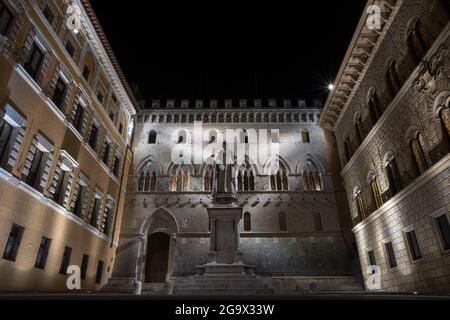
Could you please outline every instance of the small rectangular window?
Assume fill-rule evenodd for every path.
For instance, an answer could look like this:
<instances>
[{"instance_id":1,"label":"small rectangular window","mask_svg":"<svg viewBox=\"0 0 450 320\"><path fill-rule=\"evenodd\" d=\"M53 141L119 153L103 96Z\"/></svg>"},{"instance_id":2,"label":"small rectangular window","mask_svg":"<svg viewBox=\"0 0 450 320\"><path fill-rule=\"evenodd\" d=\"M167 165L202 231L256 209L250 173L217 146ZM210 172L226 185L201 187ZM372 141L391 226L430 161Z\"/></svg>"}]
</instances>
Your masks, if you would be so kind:
<instances>
[{"instance_id":1,"label":"small rectangular window","mask_svg":"<svg viewBox=\"0 0 450 320\"><path fill-rule=\"evenodd\" d=\"M0 166L5 169L6 169L10 151L12 144L13 139L14 141L14 132L18 130L16 130L7 122L3 120L3 121L0 122Z\"/></svg>"},{"instance_id":2,"label":"small rectangular window","mask_svg":"<svg viewBox=\"0 0 450 320\"><path fill-rule=\"evenodd\" d=\"M43 163L45 163L45 154L41 150L37 149L36 153L35 153L31 163L31 167L29 172L27 176L25 178L25 182L30 186L36 189L39 187L40 181L41 176L43 171Z\"/></svg>"},{"instance_id":3,"label":"small rectangular window","mask_svg":"<svg viewBox=\"0 0 450 320\"><path fill-rule=\"evenodd\" d=\"M110 150L110 143L106 142L105 143L104 150L102 158L103 163L107 165L108 163L109 156Z\"/></svg>"},{"instance_id":4,"label":"small rectangular window","mask_svg":"<svg viewBox=\"0 0 450 320\"><path fill-rule=\"evenodd\" d=\"M444 250L450 250L450 225L449 220L447 214L444 214L434 219L437 225L439 233L443 247Z\"/></svg>"},{"instance_id":5,"label":"small rectangular window","mask_svg":"<svg viewBox=\"0 0 450 320\"><path fill-rule=\"evenodd\" d=\"M15 262L17 256L18 250L19 249L23 234L25 228L21 226L16 224L13 224L7 241L3 256L3 259Z\"/></svg>"},{"instance_id":6,"label":"small rectangular window","mask_svg":"<svg viewBox=\"0 0 450 320\"><path fill-rule=\"evenodd\" d=\"M409 249L410 249L411 257L413 261L418 260L422 258L422 255L417 236L415 231L413 230L405 233L408 241Z\"/></svg>"},{"instance_id":7,"label":"small rectangular window","mask_svg":"<svg viewBox=\"0 0 450 320\"><path fill-rule=\"evenodd\" d=\"M63 275L66 275L67 273L67 268L69 267L71 254L72 248L65 246L63 256L61 262L59 273Z\"/></svg>"},{"instance_id":8,"label":"small rectangular window","mask_svg":"<svg viewBox=\"0 0 450 320\"><path fill-rule=\"evenodd\" d=\"M94 150L95 150L97 142L98 130L98 129L94 124L91 129L91 131L88 142L89 146Z\"/></svg>"},{"instance_id":9,"label":"small rectangular window","mask_svg":"<svg viewBox=\"0 0 450 320\"><path fill-rule=\"evenodd\" d=\"M103 261L100 261L99 259L98 263L96 275L96 283L99 284L101 283L103 269L103 265L104 265Z\"/></svg>"},{"instance_id":10,"label":"small rectangular window","mask_svg":"<svg viewBox=\"0 0 450 320\"><path fill-rule=\"evenodd\" d=\"M97 226L97 221L100 209L101 201L102 200L94 196L94 201L92 207L92 213L90 221L90 224L95 227Z\"/></svg>"},{"instance_id":11,"label":"small rectangular window","mask_svg":"<svg viewBox=\"0 0 450 320\"><path fill-rule=\"evenodd\" d=\"M79 185L79 191L74 200L74 203L73 212L76 216L81 217L82 215L83 207L83 203L85 195L85 191L83 186Z\"/></svg>"},{"instance_id":12,"label":"small rectangular window","mask_svg":"<svg viewBox=\"0 0 450 320\"><path fill-rule=\"evenodd\" d=\"M7 8L8 7L1 2L0 3L0 34L5 35L6 35L7 32L10 26L13 19L13 15L11 11Z\"/></svg>"},{"instance_id":13,"label":"small rectangular window","mask_svg":"<svg viewBox=\"0 0 450 320\"><path fill-rule=\"evenodd\" d=\"M81 133L82 129L83 120L84 116L84 108L80 105L78 103L75 115L72 122L73 125L78 132Z\"/></svg>"},{"instance_id":14,"label":"small rectangular window","mask_svg":"<svg viewBox=\"0 0 450 320\"><path fill-rule=\"evenodd\" d=\"M65 48L68 54L73 58L74 58L75 50L75 49L71 42L69 41L67 41Z\"/></svg>"},{"instance_id":15,"label":"small rectangular window","mask_svg":"<svg viewBox=\"0 0 450 320\"><path fill-rule=\"evenodd\" d=\"M89 81L90 71L87 65L85 65L83 71L83 78L87 81Z\"/></svg>"},{"instance_id":16,"label":"small rectangular window","mask_svg":"<svg viewBox=\"0 0 450 320\"><path fill-rule=\"evenodd\" d=\"M103 105L103 101L104 97L102 92L100 91L98 91L97 96L97 98L101 105L102 103Z\"/></svg>"},{"instance_id":17,"label":"small rectangular window","mask_svg":"<svg viewBox=\"0 0 450 320\"><path fill-rule=\"evenodd\" d=\"M369 266L374 266L378 265L376 263L375 255L373 250L369 251L368 252L368 258ZM372 270L372 274L376 273L374 272L376 271Z\"/></svg>"},{"instance_id":18,"label":"small rectangular window","mask_svg":"<svg viewBox=\"0 0 450 320\"><path fill-rule=\"evenodd\" d=\"M35 80L36 80L43 60L44 54L38 46L37 46L35 42L32 47L27 61L24 66L25 69L31 77Z\"/></svg>"},{"instance_id":19,"label":"small rectangular window","mask_svg":"<svg viewBox=\"0 0 450 320\"><path fill-rule=\"evenodd\" d=\"M67 85L66 84L60 76L55 86L55 87L52 98L53 103L61 110L63 106L63 104L66 92Z\"/></svg>"},{"instance_id":20,"label":"small rectangular window","mask_svg":"<svg viewBox=\"0 0 450 320\"><path fill-rule=\"evenodd\" d=\"M40 269L44 269L46 264L48 254L51 242L51 239L44 237L42 237L41 241L36 260L35 265L35 267Z\"/></svg>"},{"instance_id":21,"label":"small rectangular window","mask_svg":"<svg viewBox=\"0 0 450 320\"><path fill-rule=\"evenodd\" d=\"M82 280L85 280L88 266L89 259L89 255L84 254L82 259L81 268L81 275L80 275Z\"/></svg>"},{"instance_id":22,"label":"small rectangular window","mask_svg":"<svg viewBox=\"0 0 450 320\"><path fill-rule=\"evenodd\" d=\"M50 25L52 25L55 17L54 17L53 13L49 7L47 6L45 6L42 12L44 16Z\"/></svg>"},{"instance_id":23,"label":"small rectangular window","mask_svg":"<svg viewBox=\"0 0 450 320\"><path fill-rule=\"evenodd\" d=\"M393 247L392 242L390 242L385 244L386 253L388 258L388 262L389 266L391 269L397 267L397 263Z\"/></svg>"}]
</instances>

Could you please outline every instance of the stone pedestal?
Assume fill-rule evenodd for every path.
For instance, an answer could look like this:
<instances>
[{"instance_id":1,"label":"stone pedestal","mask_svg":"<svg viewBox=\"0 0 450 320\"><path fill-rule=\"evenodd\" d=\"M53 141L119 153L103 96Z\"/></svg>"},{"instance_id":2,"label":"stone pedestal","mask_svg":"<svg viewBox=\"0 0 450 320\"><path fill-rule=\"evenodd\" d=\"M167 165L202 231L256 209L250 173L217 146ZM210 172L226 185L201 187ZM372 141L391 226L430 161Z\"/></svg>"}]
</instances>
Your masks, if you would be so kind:
<instances>
[{"instance_id":1,"label":"stone pedestal","mask_svg":"<svg viewBox=\"0 0 450 320\"><path fill-rule=\"evenodd\" d=\"M242 208L238 206L227 197L221 197L216 197L212 207L208 208L208 212L210 225L210 250L208 256L208 261L205 265L197 267L197 273L206 275L215 274L253 274L253 267L246 265L242 262L242 253L239 249L240 236L239 235L239 222L242 217Z\"/></svg>"}]
</instances>

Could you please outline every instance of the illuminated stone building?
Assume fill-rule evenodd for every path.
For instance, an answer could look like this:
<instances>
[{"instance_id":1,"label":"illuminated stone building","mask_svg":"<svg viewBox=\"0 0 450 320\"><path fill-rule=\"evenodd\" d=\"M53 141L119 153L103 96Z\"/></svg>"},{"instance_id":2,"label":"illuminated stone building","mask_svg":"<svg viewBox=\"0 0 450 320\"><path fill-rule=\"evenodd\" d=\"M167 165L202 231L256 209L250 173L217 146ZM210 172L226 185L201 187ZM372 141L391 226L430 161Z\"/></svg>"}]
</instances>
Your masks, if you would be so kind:
<instances>
[{"instance_id":1,"label":"illuminated stone building","mask_svg":"<svg viewBox=\"0 0 450 320\"><path fill-rule=\"evenodd\" d=\"M81 267L81 290L98 290L111 275L120 228L131 153L130 147L131 131L129 125L135 112L134 99L107 41L87 1L72 1L81 10L80 29L69 28L67 10L70 1L21 1L1 0L0 5L0 204L0 292L66 291L67 266L74 265Z\"/></svg>"},{"instance_id":2,"label":"illuminated stone building","mask_svg":"<svg viewBox=\"0 0 450 320\"><path fill-rule=\"evenodd\" d=\"M381 29L369 30L366 25L367 13L362 17L337 77L334 90L327 101L319 122L324 129L333 131L336 137L342 166L342 174L349 203L363 273L366 279L371 273L366 271L369 265L377 265L380 269L381 291L393 292L450 293L450 228L449 223L450 201L450 69L449 48L450 42L449 1L387 0L381 1L382 9ZM369 1L368 6L377 2Z\"/></svg>"},{"instance_id":3,"label":"illuminated stone building","mask_svg":"<svg viewBox=\"0 0 450 320\"><path fill-rule=\"evenodd\" d=\"M309 107L303 99L169 100L155 100L137 116L133 148L134 157L129 179L125 211L117 257L112 278L107 290L133 290L134 283L141 282L144 293L170 293L172 281L195 274L197 268L208 261L210 227L206 208L211 205L211 191L213 168L209 163L207 147L220 141L219 136L227 134L226 130L231 128L234 141L248 148L266 146L260 135L256 141L250 130L266 129L267 142L279 144L279 152L265 162L245 156L237 160L235 178L239 205L244 209L240 227L242 259L246 263L254 266L255 273L268 279L270 286L278 286L284 292L308 292L313 286L318 290L361 289L353 276L352 263L353 241L346 198L339 182L339 162L333 136L317 126L322 104L314 100ZM171 156L175 149L187 144L186 154L190 150L205 157L203 162L179 162ZM279 169L267 172L266 168L274 156L279 159ZM196 136L195 122L202 124L200 135ZM175 287L173 294L192 293Z\"/></svg>"}]
</instances>

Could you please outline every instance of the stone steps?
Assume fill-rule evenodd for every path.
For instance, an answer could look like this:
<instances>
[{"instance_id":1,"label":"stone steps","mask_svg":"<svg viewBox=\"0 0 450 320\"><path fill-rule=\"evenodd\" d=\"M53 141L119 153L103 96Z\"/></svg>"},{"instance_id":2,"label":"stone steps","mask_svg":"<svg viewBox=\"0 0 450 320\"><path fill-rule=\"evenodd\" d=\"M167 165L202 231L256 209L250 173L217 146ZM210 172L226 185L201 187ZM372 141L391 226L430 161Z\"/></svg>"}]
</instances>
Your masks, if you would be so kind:
<instances>
[{"instance_id":1,"label":"stone steps","mask_svg":"<svg viewBox=\"0 0 450 320\"><path fill-rule=\"evenodd\" d=\"M198 296L213 295L273 295L273 290L257 276L251 275L210 275L206 276L194 276L178 278L173 278L173 295L194 295Z\"/></svg>"}]
</instances>

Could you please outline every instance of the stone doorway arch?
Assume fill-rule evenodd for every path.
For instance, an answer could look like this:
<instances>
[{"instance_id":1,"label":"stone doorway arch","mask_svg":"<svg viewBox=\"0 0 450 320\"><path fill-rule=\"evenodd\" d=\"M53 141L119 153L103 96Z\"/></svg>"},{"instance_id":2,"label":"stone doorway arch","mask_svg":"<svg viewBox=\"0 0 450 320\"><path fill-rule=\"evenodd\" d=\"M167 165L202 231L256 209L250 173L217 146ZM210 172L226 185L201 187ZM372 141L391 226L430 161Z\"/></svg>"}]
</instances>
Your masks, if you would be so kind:
<instances>
[{"instance_id":1,"label":"stone doorway arch","mask_svg":"<svg viewBox=\"0 0 450 320\"><path fill-rule=\"evenodd\" d=\"M137 274L137 278L143 283L156 283L168 282L171 276L173 270L175 259L176 238L179 228L174 216L165 208L158 208L147 218L141 227L141 244L139 252Z\"/></svg>"}]
</instances>

